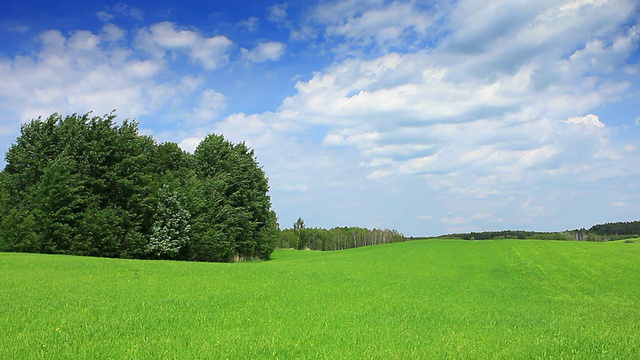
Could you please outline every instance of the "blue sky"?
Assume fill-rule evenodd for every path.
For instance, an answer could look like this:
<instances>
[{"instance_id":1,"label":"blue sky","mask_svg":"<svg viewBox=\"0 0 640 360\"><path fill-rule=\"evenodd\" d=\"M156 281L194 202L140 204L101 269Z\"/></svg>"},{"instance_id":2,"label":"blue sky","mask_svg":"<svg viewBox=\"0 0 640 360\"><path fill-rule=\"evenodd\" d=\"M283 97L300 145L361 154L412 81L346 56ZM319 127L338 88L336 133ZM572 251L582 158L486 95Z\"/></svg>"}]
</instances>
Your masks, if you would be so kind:
<instances>
[{"instance_id":1,"label":"blue sky","mask_svg":"<svg viewBox=\"0 0 640 360\"><path fill-rule=\"evenodd\" d=\"M208 133L218 133L233 141L244 141L253 148L270 181L272 201L282 227L290 227L299 216L311 227L358 226L396 229L410 236L503 229L550 231L579 228L605 222L639 220L640 208L640 3L634 0L498 1L471 0L455 1L191 1L67 2L63 1L4 1L0 6L0 140L2 155L19 135L20 124L42 115L116 111L120 119L137 118L141 131L160 141L173 141L189 152Z\"/></svg>"}]
</instances>

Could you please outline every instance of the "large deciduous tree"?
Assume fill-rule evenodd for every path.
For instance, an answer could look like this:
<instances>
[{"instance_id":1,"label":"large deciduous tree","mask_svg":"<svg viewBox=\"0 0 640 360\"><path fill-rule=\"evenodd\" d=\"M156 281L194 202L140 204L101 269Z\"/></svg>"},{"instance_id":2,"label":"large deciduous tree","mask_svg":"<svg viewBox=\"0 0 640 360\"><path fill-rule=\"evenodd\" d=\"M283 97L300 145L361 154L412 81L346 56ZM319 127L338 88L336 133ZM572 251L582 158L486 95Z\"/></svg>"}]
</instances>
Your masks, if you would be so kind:
<instances>
[{"instance_id":1,"label":"large deciduous tree","mask_svg":"<svg viewBox=\"0 0 640 360\"><path fill-rule=\"evenodd\" d=\"M166 184L159 190L157 209L155 213L155 219L149 241L147 244L146 250L151 256L159 258L175 258L183 247L190 241L190 213L186 208L183 201L178 193L172 190Z\"/></svg>"},{"instance_id":2,"label":"large deciduous tree","mask_svg":"<svg viewBox=\"0 0 640 360\"><path fill-rule=\"evenodd\" d=\"M199 181L198 186L194 187L199 198L195 226L199 228L207 227L207 224L215 224L214 228L209 228L200 239L200 247L216 247L223 260L239 259L267 258L275 246L277 231L276 219L271 207L266 176L258 164L253 151L246 147L245 143L233 144L218 135L209 135L199 144L194 153ZM205 211L205 209L216 209L216 211Z\"/></svg>"}]
</instances>

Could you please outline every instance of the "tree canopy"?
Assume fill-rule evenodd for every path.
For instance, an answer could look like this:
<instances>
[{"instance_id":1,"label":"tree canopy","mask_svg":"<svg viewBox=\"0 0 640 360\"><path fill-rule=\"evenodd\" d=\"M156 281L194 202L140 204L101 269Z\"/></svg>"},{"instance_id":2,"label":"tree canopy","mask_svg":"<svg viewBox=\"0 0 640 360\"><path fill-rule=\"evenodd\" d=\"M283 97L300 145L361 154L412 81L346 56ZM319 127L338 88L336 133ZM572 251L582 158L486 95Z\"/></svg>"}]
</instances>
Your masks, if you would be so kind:
<instances>
[{"instance_id":1,"label":"tree canopy","mask_svg":"<svg viewBox=\"0 0 640 360\"><path fill-rule=\"evenodd\" d=\"M230 261L242 259L268 259L276 244L278 227L268 194L268 181L253 152L243 143L233 144L220 135L208 135L198 146L193 154L185 152L174 143L158 143L148 136L140 135L136 121L125 120L118 126L114 112L100 117L89 114L63 116L54 114L45 119L35 119L21 127L21 134L6 153L6 167L0 174L0 251L14 251L133 258L153 258L206 261Z\"/></svg>"}]
</instances>

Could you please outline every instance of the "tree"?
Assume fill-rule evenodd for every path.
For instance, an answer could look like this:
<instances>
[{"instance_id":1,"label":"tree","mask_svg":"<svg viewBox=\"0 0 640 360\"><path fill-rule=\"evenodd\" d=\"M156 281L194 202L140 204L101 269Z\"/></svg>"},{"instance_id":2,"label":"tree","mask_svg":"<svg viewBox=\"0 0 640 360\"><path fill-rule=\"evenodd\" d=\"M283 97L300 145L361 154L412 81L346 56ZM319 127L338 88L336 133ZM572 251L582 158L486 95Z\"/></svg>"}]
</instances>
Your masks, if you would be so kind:
<instances>
[{"instance_id":1,"label":"tree","mask_svg":"<svg viewBox=\"0 0 640 360\"><path fill-rule=\"evenodd\" d=\"M165 185L160 190L158 207L155 213L155 218L149 242L147 243L146 250L151 256L156 258L171 259L175 258L183 246L189 242L190 228L189 222L190 215L178 193L170 189Z\"/></svg>"},{"instance_id":2,"label":"tree","mask_svg":"<svg viewBox=\"0 0 640 360\"><path fill-rule=\"evenodd\" d=\"M44 240L41 245L40 252L49 253L72 253L73 243L80 238L79 225L90 199L84 186L82 176L74 172L77 165L75 160L65 155L60 155L45 166L40 180L29 194L28 201L32 206L35 219L36 230Z\"/></svg>"},{"instance_id":3,"label":"tree","mask_svg":"<svg viewBox=\"0 0 640 360\"><path fill-rule=\"evenodd\" d=\"M202 240L208 243L207 247L217 249L219 257L224 259L239 258L254 259L252 258L267 259L274 248L276 239L275 217L271 210L271 203L268 194L268 180L257 162L254 153L243 143L234 145L219 135L209 135L199 144L194 153L196 164L196 171L202 182L199 186L203 201L202 208L197 210L195 214L197 223L215 224L215 231L208 230Z\"/></svg>"},{"instance_id":4,"label":"tree","mask_svg":"<svg viewBox=\"0 0 640 360\"><path fill-rule=\"evenodd\" d=\"M305 228L304 221L303 219L299 217L297 221L294 223L293 227L294 231L296 234L296 249L303 249L307 246L306 245L304 237L304 232Z\"/></svg>"}]
</instances>

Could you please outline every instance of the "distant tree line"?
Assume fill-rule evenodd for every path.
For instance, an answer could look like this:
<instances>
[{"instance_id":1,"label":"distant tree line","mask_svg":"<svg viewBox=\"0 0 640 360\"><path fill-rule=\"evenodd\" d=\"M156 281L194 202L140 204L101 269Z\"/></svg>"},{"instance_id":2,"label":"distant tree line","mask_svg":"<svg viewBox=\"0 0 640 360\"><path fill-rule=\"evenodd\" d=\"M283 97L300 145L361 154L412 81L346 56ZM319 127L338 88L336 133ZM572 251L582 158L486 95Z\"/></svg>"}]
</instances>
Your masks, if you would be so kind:
<instances>
[{"instance_id":1,"label":"distant tree line","mask_svg":"<svg viewBox=\"0 0 640 360\"><path fill-rule=\"evenodd\" d=\"M481 232L457 233L439 236L442 238L457 238L467 240L479 240L502 239L530 239L553 240L570 240L570 238L565 234L561 232L540 232L516 230L505 230L501 231L489 231Z\"/></svg>"},{"instance_id":2,"label":"distant tree line","mask_svg":"<svg viewBox=\"0 0 640 360\"><path fill-rule=\"evenodd\" d=\"M294 223L292 228L284 229L281 232L278 248L304 250L304 249L325 251L346 249L374 245L399 242L405 241L405 237L400 233L395 230L390 230L370 229L355 227L335 227L330 229L314 228L306 228L303 220L300 218Z\"/></svg>"},{"instance_id":3,"label":"distant tree line","mask_svg":"<svg viewBox=\"0 0 640 360\"><path fill-rule=\"evenodd\" d=\"M631 222L618 222L595 225L588 229L584 228L559 232L541 232L514 230L459 233L439 236L439 238L457 238L467 240L511 239L529 239L552 240L566 240L589 241L599 242L616 240L639 236L640 232L640 221L633 221Z\"/></svg>"},{"instance_id":4,"label":"distant tree line","mask_svg":"<svg viewBox=\"0 0 640 360\"><path fill-rule=\"evenodd\" d=\"M0 251L11 251L145 259L149 258L206 261L230 261L242 259L267 259L275 248L278 236L278 227L268 194L268 181L253 152L244 143L234 144L217 135L208 135L198 146L193 154L185 152L174 143L158 143L148 136L140 136L136 121L124 120L119 127L115 121L115 113L102 116L80 115L76 114L64 117L55 113L46 119L37 118L22 126L21 134L6 153L6 167L0 174Z\"/></svg>"},{"instance_id":5,"label":"distant tree line","mask_svg":"<svg viewBox=\"0 0 640 360\"><path fill-rule=\"evenodd\" d=\"M601 224L592 226L589 230L589 232L594 234L601 235L636 235L636 236L640 234L640 221L633 221L629 222L618 222Z\"/></svg>"},{"instance_id":6,"label":"distant tree line","mask_svg":"<svg viewBox=\"0 0 640 360\"><path fill-rule=\"evenodd\" d=\"M564 232L574 240L585 241L592 241L599 242L616 240L640 236L640 221L632 221L630 222L618 222L601 224L595 225L588 229L577 229Z\"/></svg>"}]
</instances>

